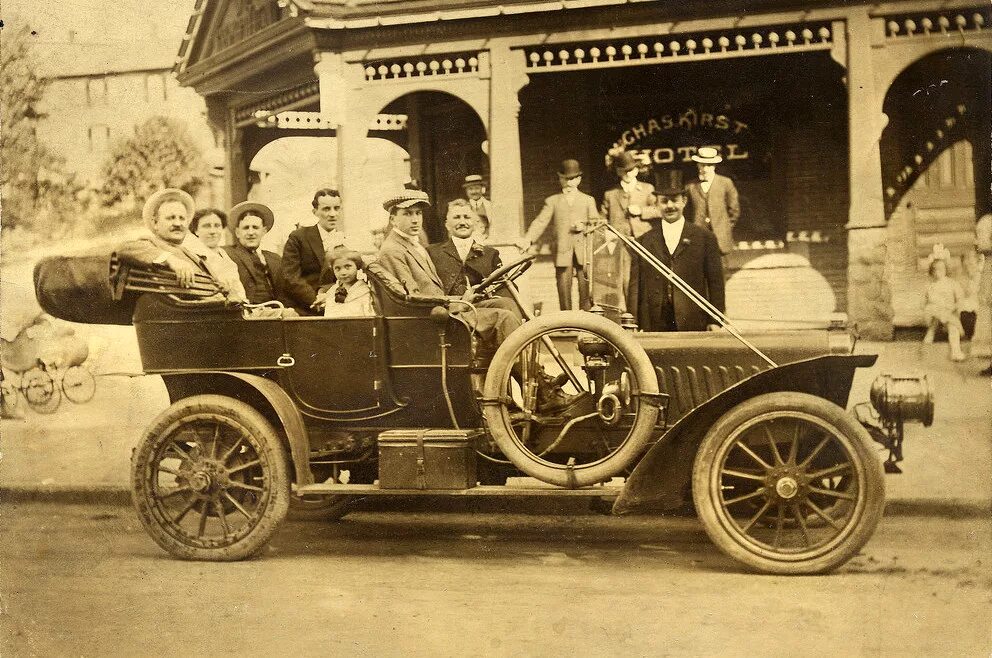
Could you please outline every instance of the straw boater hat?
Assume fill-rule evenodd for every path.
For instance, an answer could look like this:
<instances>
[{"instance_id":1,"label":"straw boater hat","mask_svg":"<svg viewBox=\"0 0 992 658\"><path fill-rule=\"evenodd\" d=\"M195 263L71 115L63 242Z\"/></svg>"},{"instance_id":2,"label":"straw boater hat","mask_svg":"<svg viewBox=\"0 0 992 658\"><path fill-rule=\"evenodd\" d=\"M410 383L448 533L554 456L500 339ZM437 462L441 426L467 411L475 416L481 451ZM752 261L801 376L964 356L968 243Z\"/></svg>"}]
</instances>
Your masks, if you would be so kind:
<instances>
[{"instance_id":1,"label":"straw boater hat","mask_svg":"<svg viewBox=\"0 0 992 658\"><path fill-rule=\"evenodd\" d=\"M655 172L655 188L654 192L656 195L673 196L681 194L685 194L686 190L683 173L680 169L662 169Z\"/></svg>"},{"instance_id":2,"label":"straw boater hat","mask_svg":"<svg viewBox=\"0 0 992 658\"><path fill-rule=\"evenodd\" d=\"M189 194L182 190L173 188L167 188L156 192L150 196L143 206L142 214L143 220L147 227L151 228L156 218L159 207L165 203L170 202L177 201L183 204L186 208L188 217L191 218L195 211L195 204L193 199Z\"/></svg>"},{"instance_id":3,"label":"straw boater hat","mask_svg":"<svg viewBox=\"0 0 992 658\"><path fill-rule=\"evenodd\" d=\"M465 177L462 187L466 188L470 186L477 185L485 186L486 182L482 176L478 174L472 174Z\"/></svg>"},{"instance_id":4,"label":"straw boater hat","mask_svg":"<svg viewBox=\"0 0 992 658\"><path fill-rule=\"evenodd\" d=\"M557 173L564 178L574 178L582 175L582 172L580 164L576 159L565 159L561 164Z\"/></svg>"},{"instance_id":5,"label":"straw boater hat","mask_svg":"<svg viewBox=\"0 0 992 658\"><path fill-rule=\"evenodd\" d=\"M383 207L387 212L391 212L395 208L408 208L417 205L421 205L430 206L429 195L425 192L421 190L411 189L407 189L393 195L383 203Z\"/></svg>"},{"instance_id":6,"label":"straw boater hat","mask_svg":"<svg viewBox=\"0 0 992 658\"><path fill-rule=\"evenodd\" d=\"M690 157L694 162L702 164L716 164L721 163L723 159L716 148L710 147L700 147L695 154Z\"/></svg>"},{"instance_id":7,"label":"straw boater hat","mask_svg":"<svg viewBox=\"0 0 992 658\"><path fill-rule=\"evenodd\" d=\"M229 226L233 229L237 228L239 222L245 215L253 215L258 217L263 220L263 225L267 231L272 229L274 222L274 215L272 210L266 205L259 203L246 201L236 205L229 211Z\"/></svg>"}]
</instances>

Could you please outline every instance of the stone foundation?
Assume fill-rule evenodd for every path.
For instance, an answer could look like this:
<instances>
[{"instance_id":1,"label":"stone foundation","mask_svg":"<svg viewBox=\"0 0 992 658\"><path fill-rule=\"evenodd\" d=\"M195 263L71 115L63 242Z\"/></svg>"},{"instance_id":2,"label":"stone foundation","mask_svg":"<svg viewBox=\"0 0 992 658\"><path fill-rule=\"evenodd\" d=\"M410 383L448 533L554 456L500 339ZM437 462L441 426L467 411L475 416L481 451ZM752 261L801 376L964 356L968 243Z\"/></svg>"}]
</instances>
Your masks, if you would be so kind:
<instances>
[{"instance_id":1,"label":"stone foundation","mask_svg":"<svg viewBox=\"0 0 992 658\"><path fill-rule=\"evenodd\" d=\"M891 340L893 336L893 312L891 290L885 272L887 232L884 227L866 228L851 228L848 232L848 301L847 310L849 321L856 325L860 338L868 340Z\"/></svg>"}]
</instances>

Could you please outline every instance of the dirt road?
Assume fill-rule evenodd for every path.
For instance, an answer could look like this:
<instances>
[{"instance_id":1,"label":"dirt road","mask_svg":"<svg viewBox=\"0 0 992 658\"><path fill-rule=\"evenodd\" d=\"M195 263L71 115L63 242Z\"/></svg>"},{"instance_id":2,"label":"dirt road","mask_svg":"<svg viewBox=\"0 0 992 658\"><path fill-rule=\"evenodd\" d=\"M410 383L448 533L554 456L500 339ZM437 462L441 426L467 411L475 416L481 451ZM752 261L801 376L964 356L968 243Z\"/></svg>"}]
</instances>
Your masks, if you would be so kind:
<instances>
[{"instance_id":1,"label":"dirt road","mask_svg":"<svg viewBox=\"0 0 992 658\"><path fill-rule=\"evenodd\" d=\"M2 656L279 656L687 656L988 656L992 646L992 581L988 557L992 552L992 523L985 519L888 518L863 553L836 574L824 577L766 577L743 574L711 546L694 519L535 516L519 514L443 514L355 513L339 524L286 524L262 559L236 564L189 563L171 560L144 535L130 507L6 503L2 513Z\"/></svg>"}]
</instances>

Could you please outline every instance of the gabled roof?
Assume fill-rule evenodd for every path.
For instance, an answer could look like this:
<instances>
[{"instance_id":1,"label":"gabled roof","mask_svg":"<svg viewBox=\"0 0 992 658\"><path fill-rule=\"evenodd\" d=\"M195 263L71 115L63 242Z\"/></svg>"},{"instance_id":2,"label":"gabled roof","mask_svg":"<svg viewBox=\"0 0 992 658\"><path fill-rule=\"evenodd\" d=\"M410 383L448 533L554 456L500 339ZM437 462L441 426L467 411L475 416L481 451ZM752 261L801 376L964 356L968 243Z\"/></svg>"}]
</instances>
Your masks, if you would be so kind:
<instances>
[{"instance_id":1,"label":"gabled roof","mask_svg":"<svg viewBox=\"0 0 992 658\"><path fill-rule=\"evenodd\" d=\"M517 16L530 13L563 11L589 8L628 5L643 5L667 0L270 0L272 7L278 7L282 17L299 18L308 28L326 30L364 29L377 27L503 16ZM265 9L265 0L197 0L176 64L176 70L180 72L202 59L209 46L207 33L225 20L222 15L232 1L243 3L232 7L232 11L244 11L245 5Z\"/></svg>"}]
</instances>

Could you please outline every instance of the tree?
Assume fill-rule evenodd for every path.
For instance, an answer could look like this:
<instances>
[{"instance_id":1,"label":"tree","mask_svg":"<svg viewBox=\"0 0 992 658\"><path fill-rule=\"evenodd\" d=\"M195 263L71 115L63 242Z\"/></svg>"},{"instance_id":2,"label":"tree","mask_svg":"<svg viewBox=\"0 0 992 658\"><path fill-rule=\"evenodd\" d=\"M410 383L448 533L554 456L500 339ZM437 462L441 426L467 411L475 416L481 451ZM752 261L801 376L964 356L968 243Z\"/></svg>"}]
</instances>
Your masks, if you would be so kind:
<instances>
[{"instance_id":1,"label":"tree","mask_svg":"<svg viewBox=\"0 0 992 658\"><path fill-rule=\"evenodd\" d=\"M3 225L6 230L19 226L44 232L55 229L51 222L61 223L72 213L68 211L75 202L75 194L78 189L73 176L63 171L64 161L51 152L37 137L37 125L43 116L37 108L48 84L39 73L32 49L33 33L26 24L15 28L5 28L0 56L0 117L4 123L0 135L0 154L2 161L0 168L0 189L3 199Z\"/></svg>"},{"instance_id":2,"label":"tree","mask_svg":"<svg viewBox=\"0 0 992 658\"><path fill-rule=\"evenodd\" d=\"M106 204L140 204L157 190L167 187L181 188L193 195L204 184L207 172L200 150L181 123L170 118L158 116L150 119L136 129L132 137L117 142L103 168L103 197Z\"/></svg>"}]
</instances>

